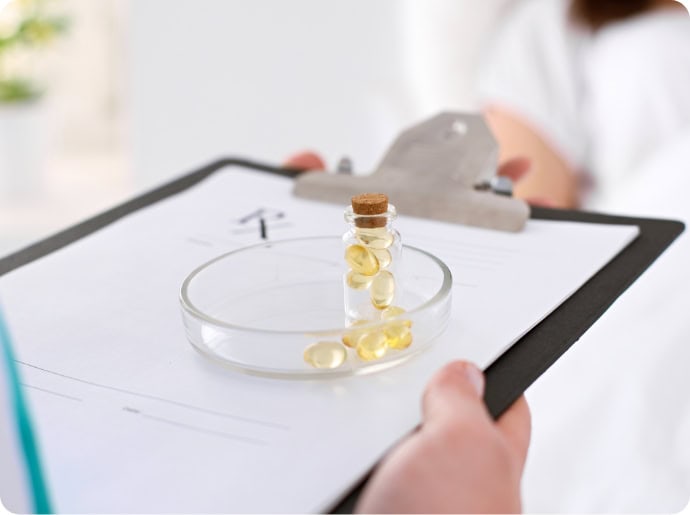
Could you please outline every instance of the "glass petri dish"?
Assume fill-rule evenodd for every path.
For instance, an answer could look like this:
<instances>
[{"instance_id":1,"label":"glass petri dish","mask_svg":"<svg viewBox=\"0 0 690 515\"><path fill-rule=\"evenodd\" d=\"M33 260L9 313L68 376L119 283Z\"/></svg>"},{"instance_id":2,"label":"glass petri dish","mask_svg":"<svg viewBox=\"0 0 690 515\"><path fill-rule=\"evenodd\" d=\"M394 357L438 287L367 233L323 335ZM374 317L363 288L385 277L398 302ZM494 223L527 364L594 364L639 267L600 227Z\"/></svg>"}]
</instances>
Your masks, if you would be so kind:
<instances>
[{"instance_id":1,"label":"glass petri dish","mask_svg":"<svg viewBox=\"0 0 690 515\"><path fill-rule=\"evenodd\" d=\"M355 327L362 332L380 331L393 321L410 321L413 343L404 350L389 349L382 358L371 361L363 361L352 348L346 348L347 358L336 368L314 368L304 360L304 350L316 342L340 342L354 330L345 324L343 274L345 270L342 239L335 237L313 237L263 243L224 254L197 268L185 279L180 292L181 310L187 337L193 346L207 357L245 372L280 377L307 378L356 374L380 370L402 362L427 348L446 328L450 315L452 276L447 266L431 253L406 245L397 273L402 294L395 304L405 309L405 313L384 321L373 319Z\"/></svg>"}]
</instances>

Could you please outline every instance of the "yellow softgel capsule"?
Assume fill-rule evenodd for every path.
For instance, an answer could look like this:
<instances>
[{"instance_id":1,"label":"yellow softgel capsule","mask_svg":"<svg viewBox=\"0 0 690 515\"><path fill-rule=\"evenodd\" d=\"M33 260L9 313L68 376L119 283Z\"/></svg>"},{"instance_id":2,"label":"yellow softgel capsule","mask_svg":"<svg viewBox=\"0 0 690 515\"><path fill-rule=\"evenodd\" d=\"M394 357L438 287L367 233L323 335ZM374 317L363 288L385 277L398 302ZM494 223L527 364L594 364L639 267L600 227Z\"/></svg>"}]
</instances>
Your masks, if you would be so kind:
<instances>
[{"instance_id":1,"label":"yellow softgel capsule","mask_svg":"<svg viewBox=\"0 0 690 515\"><path fill-rule=\"evenodd\" d=\"M347 247L345 251L345 260L352 270L357 273L368 276L373 276L377 274L379 270L379 264L377 259L367 248L362 245L354 244Z\"/></svg>"},{"instance_id":2,"label":"yellow softgel capsule","mask_svg":"<svg viewBox=\"0 0 690 515\"><path fill-rule=\"evenodd\" d=\"M361 274L354 271L350 270L346 276L346 280L349 287L354 289L361 290L368 288L373 280L373 276Z\"/></svg>"},{"instance_id":3,"label":"yellow softgel capsule","mask_svg":"<svg viewBox=\"0 0 690 515\"><path fill-rule=\"evenodd\" d=\"M373 331L364 333L357 342L356 351L359 358L365 361L370 361L382 358L385 354L387 349L387 339L384 333L378 329Z\"/></svg>"},{"instance_id":4,"label":"yellow softgel capsule","mask_svg":"<svg viewBox=\"0 0 690 515\"><path fill-rule=\"evenodd\" d=\"M395 280L393 274L386 270L382 270L374 278L370 287L370 293L372 304L378 309L382 310L389 307L393 301L395 293Z\"/></svg>"},{"instance_id":5,"label":"yellow softgel capsule","mask_svg":"<svg viewBox=\"0 0 690 515\"><path fill-rule=\"evenodd\" d=\"M347 350L340 342L322 341L309 345L305 350L303 356L305 362L315 368L324 369L333 369L342 365L347 357Z\"/></svg>"},{"instance_id":6,"label":"yellow softgel capsule","mask_svg":"<svg viewBox=\"0 0 690 515\"><path fill-rule=\"evenodd\" d=\"M356 348L359 338L367 331L360 329L353 329L343 334L342 338L342 342L348 347L352 348ZM362 326L371 323L367 320L357 320L352 323L352 327Z\"/></svg>"},{"instance_id":7,"label":"yellow softgel capsule","mask_svg":"<svg viewBox=\"0 0 690 515\"><path fill-rule=\"evenodd\" d=\"M392 319L406 312L402 307L396 306L391 306L381 311L381 318L384 320Z\"/></svg>"},{"instance_id":8,"label":"yellow softgel capsule","mask_svg":"<svg viewBox=\"0 0 690 515\"><path fill-rule=\"evenodd\" d=\"M357 231L357 239L364 245L370 248L377 249L387 249L393 244L394 236L386 227L380 227L378 228L372 228L368 229L360 228Z\"/></svg>"},{"instance_id":9,"label":"yellow softgel capsule","mask_svg":"<svg viewBox=\"0 0 690 515\"><path fill-rule=\"evenodd\" d=\"M379 263L379 266L381 269L386 268L390 265L392 261L392 257L390 251L387 249L378 249L372 248L371 251L377 259Z\"/></svg>"},{"instance_id":10,"label":"yellow softgel capsule","mask_svg":"<svg viewBox=\"0 0 690 515\"><path fill-rule=\"evenodd\" d=\"M359 337L364 333L355 331L350 332L346 333L342 336L342 341L345 346L352 348L356 348Z\"/></svg>"},{"instance_id":11,"label":"yellow softgel capsule","mask_svg":"<svg viewBox=\"0 0 690 515\"><path fill-rule=\"evenodd\" d=\"M384 333L386 338L386 345L390 348L398 350L403 350L409 347L412 342L412 333L410 329L411 324L410 321L405 320L403 321L397 321L389 323L384 329Z\"/></svg>"}]
</instances>

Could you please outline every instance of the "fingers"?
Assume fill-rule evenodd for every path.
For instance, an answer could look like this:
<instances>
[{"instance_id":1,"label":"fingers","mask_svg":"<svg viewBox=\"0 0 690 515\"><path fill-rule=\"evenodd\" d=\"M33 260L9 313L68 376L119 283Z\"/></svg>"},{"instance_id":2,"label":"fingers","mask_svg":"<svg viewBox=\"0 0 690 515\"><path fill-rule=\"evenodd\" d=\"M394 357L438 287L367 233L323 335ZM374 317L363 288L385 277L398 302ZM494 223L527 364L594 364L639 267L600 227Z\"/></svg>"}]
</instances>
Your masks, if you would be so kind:
<instances>
[{"instance_id":1,"label":"fingers","mask_svg":"<svg viewBox=\"0 0 690 515\"><path fill-rule=\"evenodd\" d=\"M517 182L519 180L530 170L531 164L529 158L517 157L509 160L503 163L499 166L498 175L510 178L513 182Z\"/></svg>"},{"instance_id":2,"label":"fingers","mask_svg":"<svg viewBox=\"0 0 690 515\"><path fill-rule=\"evenodd\" d=\"M283 163L283 167L286 168L298 170L325 170L326 165L321 156L314 152L304 151L291 156Z\"/></svg>"},{"instance_id":3,"label":"fingers","mask_svg":"<svg viewBox=\"0 0 690 515\"><path fill-rule=\"evenodd\" d=\"M558 208L557 204L551 200L545 197L530 197L525 199L530 205L535 206L551 208Z\"/></svg>"},{"instance_id":4,"label":"fingers","mask_svg":"<svg viewBox=\"0 0 690 515\"><path fill-rule=\"evenodd\" d=\"M505 162L499 166L498 175L509 178L515 183L524 177L531 170L531 162L528 158L516 157ZM525 199L530 205L534 206L547 207L552 208L557 207L555 203L546 197L530 197Z\"/></svg>"},{"instance_id":5,"label":"fingers","mask_svg":"<svg viewBox=\"0 0 690 515\"><path fill-rule=\"evenodd\" d=\"M461 361L456 361L445 366L434 375L427 386L422 402L424 424L434 424L466 418L479 417L483 419L488 417L482 398L484 387L484 380L482 372L473 364Z\"/></svg>"},{"instance_id":6,"label":"fingers","mask_svg":"<svg viewBox=\"0 0 690 515\"><path fill-rule=\"evenodd\" d=\"M531 431L531 417L528 405L523 395L510 406L497 421L497 427L519 461L521 466L524 466L530 439Z\"/></svg>"}]
</instances>

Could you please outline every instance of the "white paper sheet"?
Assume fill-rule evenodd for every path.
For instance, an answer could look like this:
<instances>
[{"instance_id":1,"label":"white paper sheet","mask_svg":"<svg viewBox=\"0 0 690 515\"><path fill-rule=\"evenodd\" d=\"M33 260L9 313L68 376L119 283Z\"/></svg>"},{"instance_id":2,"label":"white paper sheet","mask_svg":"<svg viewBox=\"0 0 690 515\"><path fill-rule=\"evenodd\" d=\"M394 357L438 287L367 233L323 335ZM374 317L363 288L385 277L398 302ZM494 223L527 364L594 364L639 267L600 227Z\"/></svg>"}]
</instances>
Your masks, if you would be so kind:
<instances>
[{"instance_id":1,"label":"white paper sheet","mask_svg":"<svg viewBox=\"0 0 690 515\"><path fill-rule=\"evenodd\" d=\"M101 231L1 278L0 287L45 454L48 478L58 510L72 512L308 512L325 510L398 440L419 422L419 397L427 380L442 364L459 357L486 366L563 301L639 234L637 227L530 221L522 234L510 234L400 217L397 224L405 242L433 252L448 264L454 275L453 312L449 329L428 352L385 372L349 378L307 381L270 379L239 374L204 359L186 341L179 312L178 293L183 279L193 268L228 250L260 241L258 211L262 208L269 239L343 233L342 208L291 197L290 180L236 169L216 174L190 190L131 215Z\"/></svg>"}]
</instances>

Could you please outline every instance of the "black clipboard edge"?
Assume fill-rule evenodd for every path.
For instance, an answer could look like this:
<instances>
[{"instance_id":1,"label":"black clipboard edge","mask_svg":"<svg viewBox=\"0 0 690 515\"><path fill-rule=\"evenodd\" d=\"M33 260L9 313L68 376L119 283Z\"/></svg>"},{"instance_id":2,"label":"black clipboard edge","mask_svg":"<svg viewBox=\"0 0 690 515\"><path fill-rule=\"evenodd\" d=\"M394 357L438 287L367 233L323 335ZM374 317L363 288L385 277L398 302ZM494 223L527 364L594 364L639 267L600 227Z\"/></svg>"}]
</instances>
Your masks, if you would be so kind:
<instances>
[{"instance_id":1,"label":"black clipboard edge","mask_svg":"<svg viewBox=\"0 0 690 515\"><path fill-rule=\"evenodd\" d=\"M524 336L485 370L486 384L485 401L492 416L497 418L546 370L561 357L612 304L668 247L684 231L685 225L680 221L615 216L595 213L534 207L530 216L535 219L628 225L638 225L641 234L634 241L547 317ZM0 259L0 276L60 249L140 209L194 186L215 172L227 166L238 166L293 178L299 171L280 168L241 158L223 158L136 197L104 212ZM358 496L370 475L371 471L331 509L332 513L352 513Z\"/></svg>"}]
</instances>

